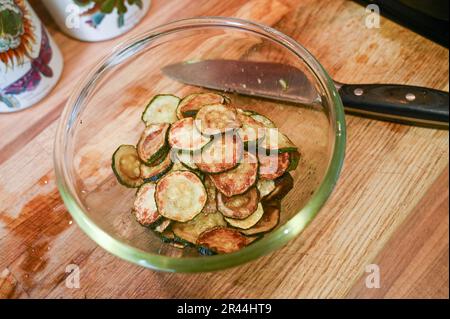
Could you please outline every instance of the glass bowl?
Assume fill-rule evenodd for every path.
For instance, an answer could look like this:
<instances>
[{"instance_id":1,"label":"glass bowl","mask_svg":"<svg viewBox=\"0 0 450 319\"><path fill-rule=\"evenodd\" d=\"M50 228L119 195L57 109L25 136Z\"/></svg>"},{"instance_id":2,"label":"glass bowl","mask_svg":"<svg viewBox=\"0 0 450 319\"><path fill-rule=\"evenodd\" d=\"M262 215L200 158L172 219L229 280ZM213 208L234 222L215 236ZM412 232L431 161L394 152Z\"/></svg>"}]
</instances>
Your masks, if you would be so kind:
<instances>
[{"instance_id":1,"label":"glass bowl","mask_svg":"<svg viewBox=\"0 0 450 319\"><path fill-rule=\"evenodd\" d=\"M332 81L318 61L303 47L287 36L269 27L242 20L228 18L206 17L177 21L154 29L119 46L96 66L90 75L84 77L68 101L57 129L54 153L55 169L59 191L70 213L81 228L95 241L106 250L124 259L151 269L175 272L201 272L227 268L247 262L277 249L299 234L316 215L331 193L337 181L344 159L346 134L344 114L341 100ZM182 97L193 92L202 92L207 90L182 84L163 75L161 68L174 63L208 59L234 59L246 61L275 62L288 64L302 70L307 76L317 93L317 103L306 105L295 103L283 103L259 98L230 94L233 101L239 107L254 110L271 118L284 133L299 147L302 157L298 167L292 174L294 179L294 188L282 201L281 219L278 227L260 240L237 252L223 255L202 256L194 249L180 249L163 242L150 230L139 225L130 212L136 190L123 187L117 181L111 168L111 155L120 144L135 144L144 127L140 117L145 106L154 94L169 93Z\"/></svg>"}]
</instances>

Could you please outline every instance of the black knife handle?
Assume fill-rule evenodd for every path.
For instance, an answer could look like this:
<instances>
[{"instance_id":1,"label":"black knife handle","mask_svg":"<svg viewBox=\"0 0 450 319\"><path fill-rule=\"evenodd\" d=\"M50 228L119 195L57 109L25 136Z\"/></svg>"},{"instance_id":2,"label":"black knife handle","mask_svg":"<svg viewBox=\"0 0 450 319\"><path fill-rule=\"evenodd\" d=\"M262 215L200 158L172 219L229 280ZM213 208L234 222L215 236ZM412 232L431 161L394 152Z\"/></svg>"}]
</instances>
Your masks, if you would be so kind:
<instances>
[{"instance_id":1,"label":"black knife handle","mask_svg":"<svg viewBox=\"0 0 450 319\"><path fill-rule=\"evenodd\" d=\"M379 84L348 85L344 83L339 90L344 105L349 113L353 113L397 122L444 128L448 129L449 121L449 93L432 89L421 87L401 85Z\"/></svg>"}]
</instances>

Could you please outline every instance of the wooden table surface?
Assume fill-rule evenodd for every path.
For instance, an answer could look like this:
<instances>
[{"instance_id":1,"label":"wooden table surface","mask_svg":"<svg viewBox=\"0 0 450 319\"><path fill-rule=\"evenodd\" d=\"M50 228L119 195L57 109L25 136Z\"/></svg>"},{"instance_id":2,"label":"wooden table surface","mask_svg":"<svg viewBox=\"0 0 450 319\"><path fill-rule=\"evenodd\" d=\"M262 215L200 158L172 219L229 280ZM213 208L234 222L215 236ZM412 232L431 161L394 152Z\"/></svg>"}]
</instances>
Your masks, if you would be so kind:
<instances>
[{"instance_id":1,"label":"wooden table surface","mask_svg":"<svg viewBox=\"0 0 450 319\"><path fill-rule=\"evenodd\" d=\"M364 8L350 1L337 0L171 0L153 0L151 11L142 23L130 33L112 41L90 44L76 41L62 34L37 0L31 2L61 49L66 62L62 78L51 94L35 107L20 113L0 116L0 298L99 298L103 297L140 298L339 298L358 297L407 298L412 297L449 298L449 245L448 131L412 127L347 116L348 142L346 162L341 178L331 198L318 216L302 235L278 251L242 266L219 272L187 275L155 272L130 264L111 255L95 244L73 223L62 202L55 186L52 157L53 141L57 120L74 85L97 61L119 42L130 36L171 20L196 16L215 15L239 17L267 24L295 38L314 54L336 80L349 83L368 82L391 82L427 86L448 91L449 57L448 50L386 19L381 19L381 29L367 29L364 23L366 15ZM79 265L81 272L79 289L66 288L66 267L69 263ZM371 264L378 265L381 277L379 290L366 288L366 267Z\"/></svg>"}]
</instances>

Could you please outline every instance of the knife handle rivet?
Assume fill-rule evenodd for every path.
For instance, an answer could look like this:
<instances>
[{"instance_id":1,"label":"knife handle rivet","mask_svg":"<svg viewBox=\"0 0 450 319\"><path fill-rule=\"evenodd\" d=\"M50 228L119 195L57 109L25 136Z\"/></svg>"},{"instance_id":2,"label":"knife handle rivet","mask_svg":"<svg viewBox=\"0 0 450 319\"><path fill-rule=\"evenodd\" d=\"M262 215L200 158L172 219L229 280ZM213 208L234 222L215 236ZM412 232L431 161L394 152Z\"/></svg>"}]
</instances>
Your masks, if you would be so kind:
<instances>
[{"instance_id":1,"label":"knife handle rivet","mask_svg":"<svg viewBox=\"0 0 450 319\"><path fill-rule=\"evenodd\" d=\"M356 88L354 91L354 94L357 96L362 96L364 94L364 90L360 88Z\"/></svg>"},{"instance_id":2,"label":"knife handle rivet","mask_svg":"<svg viewBox=\"0 0 450 319\"><path fill-rule=\"evenodd\" d=\"M413 101L417 98L416 97L413 93L410 93L406 94L406 99L409 101Z\"/></svg>"}]
</instances>

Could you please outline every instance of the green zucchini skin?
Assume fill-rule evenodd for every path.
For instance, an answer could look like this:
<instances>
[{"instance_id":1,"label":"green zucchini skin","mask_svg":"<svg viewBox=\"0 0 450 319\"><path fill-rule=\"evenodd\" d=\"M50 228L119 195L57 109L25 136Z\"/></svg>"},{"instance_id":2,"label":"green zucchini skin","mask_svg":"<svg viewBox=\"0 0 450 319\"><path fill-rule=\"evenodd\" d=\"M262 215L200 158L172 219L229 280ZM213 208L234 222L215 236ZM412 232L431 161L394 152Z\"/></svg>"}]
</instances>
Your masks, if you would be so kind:
<instances>
[{"instance_id":1,"label":"green zucchini skin","mask_svg":"<svg viewBox=\"0 0 450 319\"><path fill-rule=\"evenodd\" d=\"M124 186L128 188L138 188L145 182L140 178L136 178L135 182L130 179L127 180L126 176L118 170L118 165L116 165L118 160L120 160L119 155L120 152L124 150L124 148L128 148L129 150L134 149L137 158L139 158L137 154L136 148L132 145L120 145L113 154L112 157L112 169L119 183Z\"/></svg>"},{"instance_id":2,"label":"green zucchini skin","mask_svg":"<svg viewBox=\"0 0 450 319\"><path fill-rule=\"evenodd\" d=\"M287 170L289 173L289 171L293 171L297 169L301 156L300 152L298 151L294 151L290 153L290 162L289 166Z\"/></svg>"}]
</instances>

